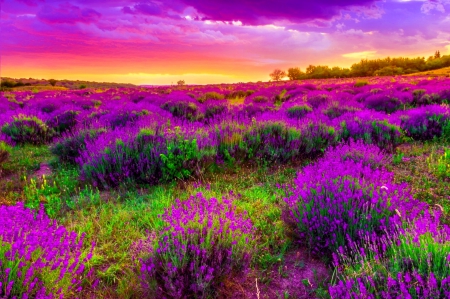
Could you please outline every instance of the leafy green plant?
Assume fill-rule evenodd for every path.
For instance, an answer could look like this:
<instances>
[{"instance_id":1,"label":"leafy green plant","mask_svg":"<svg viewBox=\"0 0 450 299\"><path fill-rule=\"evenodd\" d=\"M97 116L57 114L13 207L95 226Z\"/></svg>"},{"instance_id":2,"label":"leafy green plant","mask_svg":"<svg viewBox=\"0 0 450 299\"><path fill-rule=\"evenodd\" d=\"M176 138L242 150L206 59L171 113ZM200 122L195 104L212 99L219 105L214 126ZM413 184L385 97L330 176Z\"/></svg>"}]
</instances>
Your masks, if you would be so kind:
<instances>
[{"instance_id":1,"label":"leafy green plant","mask_svg":"<svg viewBox=\"0 0 450 299\"><path fill-rule=\"evenodd\" d=\"M443 154L438 157L436 157L436 155L432 153L427 159L427 161L430 171L434 173L440 178L450 178L450 149L446 148Z\"/></svg>"},{"instance_id":2,"label":"leafy green plant","mask_svg":"<svg viewBox=\"0 0 450 299\"><path fill-rule=\"evenodd\" d=\"M174 179L184 179L190 176L193 171L186 166L186 161L191 161L196 160L199 156L199 151L196 139L190 140L184 140L179 137L175 141L167 143L167 154L160 154L163 165L162 172L163 170L163 180L170 181Z\"/></svg>"},{"instance_id":3,"label":"leafy green plant","mask_svg":"<svg viewBox=\"0 0 450 299\"><path fill-rule=\"evenodd\" d=\"M397 151L397 153L395 154L393 154L392 162L394 165L398 165L399 164L403 161L404 153Z\"/></svg>"}]
</instances>

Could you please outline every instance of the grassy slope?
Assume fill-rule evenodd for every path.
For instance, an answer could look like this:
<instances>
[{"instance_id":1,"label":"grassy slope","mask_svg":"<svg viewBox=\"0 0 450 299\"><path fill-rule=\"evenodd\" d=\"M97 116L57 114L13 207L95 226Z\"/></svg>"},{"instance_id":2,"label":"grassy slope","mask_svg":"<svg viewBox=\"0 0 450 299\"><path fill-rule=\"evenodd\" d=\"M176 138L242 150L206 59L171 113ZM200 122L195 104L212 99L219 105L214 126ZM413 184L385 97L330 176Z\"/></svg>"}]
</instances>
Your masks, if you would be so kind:
<instances>
[{"instance_id":1,"label":"grassy slope","mask_svg":"<svg viewBox=\"0 0 450 299\"><path fill-rule=\"evenodd\" d=\"M440 69L427 71L423 72L416 73L405 75L406 76L424 76L439 77L443 76L444 77L449 77L450 75L450 67L446 67Z\"/></svg>"}]
</instances>

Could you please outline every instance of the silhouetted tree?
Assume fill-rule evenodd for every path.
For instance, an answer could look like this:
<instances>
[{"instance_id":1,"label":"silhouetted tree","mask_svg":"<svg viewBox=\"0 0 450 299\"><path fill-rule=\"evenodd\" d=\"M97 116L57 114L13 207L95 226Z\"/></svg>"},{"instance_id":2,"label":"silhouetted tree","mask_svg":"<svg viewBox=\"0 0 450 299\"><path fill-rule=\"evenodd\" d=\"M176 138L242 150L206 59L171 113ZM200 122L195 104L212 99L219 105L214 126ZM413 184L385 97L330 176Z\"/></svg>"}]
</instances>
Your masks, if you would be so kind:
<instances>
[{"instance_id":1,"label":"silhouetted tree","mask_svg":"<svg viewBox=\"0 0 450 299\"><path fill-rule=\"evenodd\" d=\"M184 86L185 84L185 80L179 80L178 82L177 80L177 85L180 86Z\"/></svg>"},{"instance_id":2,"label":"silhouetted tree","mask_svg":"<svg viewBox=\"0 0 450 299\"><path fill-rule=\"evenodd\" d=\"M49 79L48 81L51 86L55 86L58 81L54 79Z\"/></svg>"},{"instance_id":3,"label":"silhouetted tree","mask_svg":"<svg viewBox=\"0 0 450 299\"><path fill-rule=\"evenodd\" d=\"M301 80L304 75L304 73L299 69L301 68L296 67L294 68L289 68L287 72L287 77L291 80Z\"/></svg>"},{"instance_id":4,"label":"silhouetted tree","mask_svg":"<svg viewBox=\"0 0 450 299\"><path fill-rule=\"evenodd\" d=\"M269 75L273 81L279 81L283 79L285 76L286 78L286 72L283 71L279 69L276 69Z\"/></svg>"}]
</instances>

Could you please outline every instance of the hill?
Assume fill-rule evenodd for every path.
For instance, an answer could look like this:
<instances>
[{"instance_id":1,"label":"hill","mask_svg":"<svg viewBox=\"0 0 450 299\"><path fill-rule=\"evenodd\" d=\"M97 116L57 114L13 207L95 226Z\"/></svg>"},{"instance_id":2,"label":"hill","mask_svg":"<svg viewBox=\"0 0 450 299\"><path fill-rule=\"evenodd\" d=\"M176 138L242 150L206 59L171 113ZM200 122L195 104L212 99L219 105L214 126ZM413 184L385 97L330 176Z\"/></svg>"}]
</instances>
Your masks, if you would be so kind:
<instances>
[{"instance_id":1,"label":"hill","mask_svg":"<svg viewBox=\"0 0 450 299\"><path fill-rule=\"evenodd\" d=\"M422 76L441 77L450 77L450 67L446 67L438 69L426 71L422 72L414 73L406 75L404 76Z\"/></svg>"}]
</instances>

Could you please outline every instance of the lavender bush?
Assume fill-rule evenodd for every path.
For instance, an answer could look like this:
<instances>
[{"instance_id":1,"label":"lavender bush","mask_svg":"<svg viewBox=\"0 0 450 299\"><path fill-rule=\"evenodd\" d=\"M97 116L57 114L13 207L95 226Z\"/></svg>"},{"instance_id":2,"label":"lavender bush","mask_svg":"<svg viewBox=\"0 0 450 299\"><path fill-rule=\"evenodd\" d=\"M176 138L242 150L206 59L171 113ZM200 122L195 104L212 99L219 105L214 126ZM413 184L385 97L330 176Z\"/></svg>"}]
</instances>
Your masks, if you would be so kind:
<instances>
[{"instance_id":1,"label":"lavender bush","mask_svg":"<svg viewBox=\"0 0 450 299\"><path fill-rule=\"evenodd\" d=\"M388 228L395 209L400 207L402 202L414 202L410 193L404 191L404 185L397 185L393 183L393 174L380 167L380 163L386 159L379 150L372 154L373 146L366 146L361 143L357 143L351 148L344 146L339 147L326 153L324 157L317 162L304 168L294 182L296 186L292 194L286 201L290 210L290 216L296 225L299 239L306 244L313 253L328 253L328 257L339 248L346 245L350 242L360 242L366 234L383 235Z\"/></svg>"},{"instance_id":2,"label":"lavender bush","mask_svg":"<svg viewBox=\"0 0 450 299\"><path fill-rule=\"evenodd\" d=\"M405 131L406 135L417 140L429 140L442 135L444 127L447 125L450 120L450 113L448 107L437 105L431 105L429 106L417 108L405 111L394 116L400 118L401 128Z\"/></svg>"},{"instance_id":3,"label":"lavender bush","mask_svg":"<svg viewBox=\"0 0 450 299\"><path fill-rule=\"evenodd\" d=\"M5 298L71 298L81 291L83 279L90 275L86 270L86 264L92 257L93 244L89 253L83 252L83 243L84 235L78 236L75 232L70 232L46 216L43 207L37 212L24 207L21 202L14 206L0 206L0 297Z\"/></svg>"},{"instance_id":4,"label":"lavender bush","mask_svg":"<svg viewBox=\"0 0 450 299\"><path fill-rule=\"evenodd\" d=\"M52 139L55 134L54 130L50 128L40 119L34 116L19 115L13 118L15 119L11 122L3 125L2 130L3 133L11 138L13 142L20 144L24 144L28 143L37 145L46 143Z\"/></svg>"},{"instance_id":5,"label":"lavender bush","mask_svg":"<svg viewBox=\"0 0 450 299\"><path fill-rule=\"evenodd\" d=\"M441 214L440 209L430 213L426 208L424 214L406 224L399 226L389 234L381 238L372 236L359 244L352 244L345 250L340 248L334 259L337 270L337 281L329 289L332 298L412 298L417 299L446 298L450 297L450 258L449 227L441 224Z\"/></svg>"},{"instance_id":6,"label":"lavender bush","mask_svg":"<svg viewBox=\"0 0 450 299\"><path fill-rule=\"evenodd\" d=\"M245 273L248 267L252 252L250 239L254 231L252 224L245 214L237 213L231 200L224 199L220 201L214 198L207 199L200 193L183 202L177 200L174 206L162 216L165 225L161 232L152 241L154 246L148 257L142 260L141 276L144 289L155 296L163 298L207 298L213 294L224 278L232 273Z\"/></svg>"}]
</instances>

